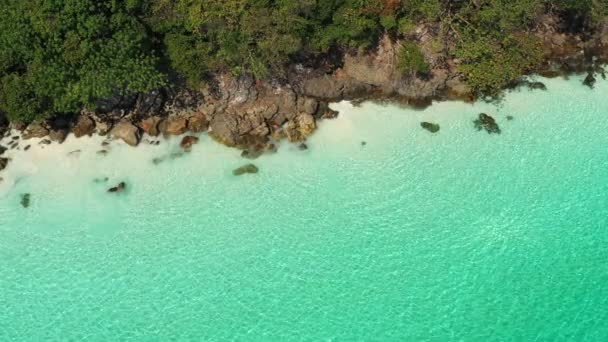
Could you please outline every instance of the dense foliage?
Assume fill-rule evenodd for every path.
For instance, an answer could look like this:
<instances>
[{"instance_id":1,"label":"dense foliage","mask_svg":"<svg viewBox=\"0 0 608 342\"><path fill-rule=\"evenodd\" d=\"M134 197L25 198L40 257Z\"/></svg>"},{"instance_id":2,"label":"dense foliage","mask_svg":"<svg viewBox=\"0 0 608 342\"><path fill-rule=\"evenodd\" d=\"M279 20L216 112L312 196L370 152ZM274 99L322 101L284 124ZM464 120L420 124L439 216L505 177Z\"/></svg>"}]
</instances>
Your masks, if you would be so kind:
<instances>
[{"instance_id":1,"label":"dense foliage","mask_svg":"<svg viewBox=\"0 0 608 342\"><path fill-rule=\"evenodd\" d=\"M256 78L281 77L287 64L294 59L322 54L333 48L343 50L372 48L380 35L387 33L392 37L403 39L398 64L403 73L416 74L429 72L429 65L412 37L412 32L420 22L438 23L444 39L453 39L456 47L451 53L463 62L461 68L472 87L478 91L491 94L539 62L541 53L538 43L531 32L541 14L549 11L574 18L583 26L590 27L607 15L608 0L0 0L0 107L12 120L30 121L61 113L74 113L84 106L94 107L97 99L146 91L164 86L171 77L183 77L194 87L212 72L252 73Z\"/></svg>"}]
</instances>

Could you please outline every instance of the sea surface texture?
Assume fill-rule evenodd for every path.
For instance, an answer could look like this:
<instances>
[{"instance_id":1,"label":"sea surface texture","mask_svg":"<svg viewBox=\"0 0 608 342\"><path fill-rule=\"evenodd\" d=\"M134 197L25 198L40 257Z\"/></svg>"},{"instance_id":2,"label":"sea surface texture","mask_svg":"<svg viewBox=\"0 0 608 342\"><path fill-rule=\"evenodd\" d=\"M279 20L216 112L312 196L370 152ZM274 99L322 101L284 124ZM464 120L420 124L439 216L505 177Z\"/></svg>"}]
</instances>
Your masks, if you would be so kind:
<instances>
[{"instance_id":1,"label":"sea surface texture","mask_svg":"<svg viewBox=\"0 0 608 342\"><path fill-rule=\"evenodd\" d=\"M341 112L339 119L321 122L319 131L307 142L309 149L301 152L295 145L283 144L278 153L254 161L260 173L235 177L231 171L247 163L237 151L218 145L205 135L189 154L179 155L179 138L133 148L113 141L106 156L99 154L102 138L69 139L62 145L42 146L32 139L30 151L8 152L13 159L0 184L0 341L225 341L354 341L608 341L608 81L599 81L594 90L581 86L581 78L544 80L549 91L512 91L501 104L444 102L421 111L368 103L355 107L346 102L333 105ZM481 111L494 116L502 131L500 135L477 131L472 122ZM419 127L422 120L440 124L441 129L435 135ZM105 191L123 180L128 185L124 193L112 194ZM29 208L22 207L22 194L30 194Z\"/></svg>"}]
</instances>

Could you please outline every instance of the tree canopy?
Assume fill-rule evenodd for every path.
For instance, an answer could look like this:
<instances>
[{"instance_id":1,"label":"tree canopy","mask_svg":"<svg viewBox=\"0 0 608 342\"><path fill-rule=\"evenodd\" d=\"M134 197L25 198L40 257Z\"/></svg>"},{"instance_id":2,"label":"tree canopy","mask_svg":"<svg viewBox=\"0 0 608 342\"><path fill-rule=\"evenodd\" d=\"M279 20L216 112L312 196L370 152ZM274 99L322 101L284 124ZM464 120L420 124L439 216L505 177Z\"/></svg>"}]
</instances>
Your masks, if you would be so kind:
<instances>
[{"instance_id":1,"label":"tree canopy","mask_svg":"<svg viewBox=\"0 0 608 342\"><path fill-rule=\"evenodd\" d=\"M84 106L93 108L97 100L111 96L145 92L165 86L171 77L184 77L192 87L199 84L212 72L230 72L236 75L248 73L258 78L282 77L287 65L298 56L314 56L335 48L346 50L371 48L383 33L404 40L399 68L405 73L424 73L429 67L414 41L408 41L412 29L420 22L439 23L447 36L456 37L456 50L450 53L462 60L462 71L473 88L481 92L494 92L540 61L541 53L537 39L530 33L540 15L548 11L580 18L583 25L590 26L607 15L608 0L121 0L0 0L0 107L12 120L29 121L43 119L59 113L74 113Z\"/></svg>"}]
</instances>

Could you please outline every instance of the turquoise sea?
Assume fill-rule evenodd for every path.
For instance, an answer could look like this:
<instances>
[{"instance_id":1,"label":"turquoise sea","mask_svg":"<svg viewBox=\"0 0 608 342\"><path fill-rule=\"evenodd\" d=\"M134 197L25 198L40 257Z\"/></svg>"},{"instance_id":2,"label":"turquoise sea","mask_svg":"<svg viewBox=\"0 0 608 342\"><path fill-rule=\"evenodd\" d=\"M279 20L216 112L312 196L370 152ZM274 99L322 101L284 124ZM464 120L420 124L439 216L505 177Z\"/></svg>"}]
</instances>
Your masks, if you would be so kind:
<instances>
[{"instance_id":1,"label":"turquoise sea","mask_svg":"<svg viewBox=\"0 0 608 342\"><path fill-rule=\"evenodd\" d=\"M254 161L260 170L259 174L233 177L232 170L246 163L236 151L217 145L205 135L191 153L174 159L180 138L134 149L114 141L107 156L99 155L102 138L73 139L43 148L34 141L29 152L9 153L14 159L0 181L0 341L353 341L608 341L608 82L600 80L593 91L581 85L581 78L544 80L549 91L512 91L501 104L440 102L422 111L368 103L355 107L346 102L333 105L341 112L339 119L322 122L319 131L309 140L307 152L285 143L277 153ZM472 122L480 111L494 115L502 130L501 136L475 131ZM420 127L421 120L440 123L441 131L433 135ZM122 194L107 194L106 188L125 180L128 190ZM20 203L20 195L31 192L31 206L25 210ZM93 179L109 177L107 182L96 183ZM153 158L166 158L156 166Z\"/></svg>"}]
</instances>

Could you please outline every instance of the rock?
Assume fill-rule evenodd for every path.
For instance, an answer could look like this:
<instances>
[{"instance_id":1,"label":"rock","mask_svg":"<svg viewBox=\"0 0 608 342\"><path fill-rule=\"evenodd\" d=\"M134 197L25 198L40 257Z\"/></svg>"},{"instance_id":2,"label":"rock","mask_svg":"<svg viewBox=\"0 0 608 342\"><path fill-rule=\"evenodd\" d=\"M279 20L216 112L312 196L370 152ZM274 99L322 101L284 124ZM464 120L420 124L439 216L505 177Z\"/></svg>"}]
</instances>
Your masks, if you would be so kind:
<instances>
[{"instance_id":1,"label":"rock","mask_svg":"<svg viewBox=\"0 0 608 342\"><path fill-rule=\"evenodd\" d=\"M535 90L541 90L546 91L547 89L546 85L544 83L540 82L530 82L528 86L530 89Z\"/></svg>"},{"instance_id":2,"label":"rock","mask_svg":"<svg viewBox=\"0 0 608 342\"><path fill-rule=\"evenodd\" d=\"M257 149L246 149L248 150L243 150L241 154L241 157L252 160L256 159L263 155L265 153L261 150Z\"/></svg>"},{"instance_id":3,"label":"rock","mask_svg":"<svg viewBox=\"0 0 608 342\"><path fill-rule=\"evenodd\" d=\"M139 142L140 137L139 128L127 121L122 121L113 128L111 135L115 138L122 139L126 143L131 146L137 146Z\"/></svg>"},{"instance_id":4,"label":"rock","mask_svg":"<svg viewBox=\"0 0 608 342\"><path fill-rule=\"evenodd\" d=\"M44 139L40 141L39 144L42 145L50 145L52 143L51 140L47 139Z\"/></svg>"},{"instance_id":5,"label":"rock","mask_svg":"<svg viewBox=\"0 0 608 342\"><path fill-rule=\"evenodd\" d=\"M164 120L159 124L159 128L161 132L165 135L180 135L186 132L188 126L188 122L185 118L181 117L171 117L166 120Z\"/></svg>"},{"instance_id":6,"label":"rock","mask_svg":"<svg viewBox=\"0 0 608 342\"><path fill-rule=\"evenodd\" d=\"M302 104L302 111L308 114L314 115L317 111L319 107L319 103L316 99L308 97L306 98L305 98Z\"/></svg>"},{"instance_id":7,"label":"rock","mask_svg":"<svg viewBox=\"0 0 608 342\"><path fill-rule=\"evenodd\" d=\"M513 121L514 119L514 117L510 115L506 116L506 119L509 121Z\"/></svg>"},{"instance_id":8,"label":"rock","mask_svg":"<svg viewBox=\"0 0 608 342\"><path fill-rule=\"evenodd\" d=\"M96 154L100 155L105 156L109 153L107 150L99 150L101 151L97 151Z\"/></svg>"},{"instance_id":9,"label":"rock","mask_svg":"<svg viewBox=\"0 0 608 342\"><path fill-rule=\"evenodd\" d=\"M304 143L302 143L298 146L298 150L303 151L308 150L308 146Z\"/></svg>"},{"instance_id":10,"label":"rock","mask_svg":"<svg viewBox=\"0 0 608 342\"><path fill-rule=\"evenodd\" d=\"M163 162L164 160L165 159L161 157L157 157L152 159L152 163L155 165L157 165Z\"/></svg>"},{"instance_id":11,"label":"rock","mask_svg":"<svg viewBox=\"0 0 608 342\"><path fill-rule=\"evenodd\" d=\"M234 170L233 173L233 175L238 176L246 174L254 174L258 173L259 169L253 164L248 164Z\"/></svg>"},{"instance_id":12,"label":"rock","mask_svg":"<svg viewBox=\"0 0 608 342\"><path fill-rule=\"evenodd\" d=\"M68 129L51 129L49 133L49 139L56 142L60 144L64 142L67 137L68 133Z\"/></svg>"},{"instance_id":13,"label":"rock","mask_svg":"<svg viewBox=\"0 0 608 342\"><path fill-rule=\"evenodd\" d=\"M88 116L83 115L79 116L75 125L72 130L76 138L79 138L85 136L90 136L94 133L95 129L95 121Z\"/></svg>"},{"instance_id":14,"label":"rock","mask_svg":"<svg viewBox=\"0 0 608 342\"><path fill-rule=\"evenodd\" d=\"M363 141L361 142L361 146L366 146L367 144L367 142Z\"/></svg>"},{"instance_id":15,"label":"rock","mask_svg":"<svg viewBox=\"0 0 608 342\"><path fill-rule=\"evenodd\" d=\"M299 142L303 141L313 133L316 128L316 124L315 120L313 116L309 114L300 114L295 120L288 123L286 131L288 140L291 142Z\"/></svg>"},{"instance_id":16,"label":"rock","mask_svg":"<svg viewBox=\"0 0 608 342\"><path fill-rule=\"evenodd\" d=\"M592 89L594 88L596 81L596 79L593 73L594 72L589 72L583 82L584 85L587 86Z\"/></svg>"},{"instance_id":17,"label":"rock","mask_svg":"<svg viewBox=\"0 0 608 342\"><path fill-rule=\"evenodd\" d=\"M480 113L482 114L479 114L478 119L474 121L474 124L478 131L485 130L490 134L494 133L495 134L500 134L501 132L500 128L499 127L494 118L484 113Z\"/></svg>"},{"instance_id":18,"label":"rock","mask_svg":"<svg viewBox=\"0 0 608 342\"><path fill-rule=\"evenodd\" d=\"M24 151L28 151L31 147L31 145L27 145L26 147L25 145Z\"/></svg>"},{"instance_id":19,"label":"rock","mask_svg":"<svg viewBox=\"0 0 608 342\"><path fill-rule=\"evenodd\" d=\"M4 154L4 153L9 149L5 147L0 145L0 155Z\"/></svg>"},{"instance_id":20,"label":"rock","mask_svg":"<svg viewBox=\"0 0 608 342\"><path fill-rule=\"evenodd\" d=\"M20 136L13 136L11 139L14 141L21 139L20 138Z\"/></svg>"},{"instance_id":21,"label":"rock","mask_svg":"<svg viewBox=\"0 0 608 342\"><path fill-rule=\"evenodd\" d=\"M210 123L211 129L210 135L219 142L224 144L228 146L236 146L239 142L240 136L238 132L238 122L235 116L223 113L224 114L215 115Z\"/></svg>"},{"instance_id":22,"label":"rock","mask_svg":"<svg viewBox=\"0 0 608 342\"><path fill-rule=\"evenodd\" d=\"M185 150L190 150L193 145L198 143L199 139L199 138L192 136L185 136L182 140L180 144L180 147Z\"/></svg>"},{"instance_id":23,"label":"rock","mask_svg":"<svg viewBox=\"0 0 608 342\"><path fill-rule=\"evenodd\" d=\"M23 139L41 138L45 137L49 134L49 130L39 123L33 123L28 126L25 131L23 135Z\"/></svg>"},{"instance_id":24,"label":"rock","mask_svg":"<svg viewBox=\"0 0 608 342\"><path fill-rule=\"evenodd\" d=\"M29 193L25 193L20 195L20 204L21 204L23 208L28 208L30 205L31 200L31 196Z\"/></svg>"},{"instance_id":25,"label":"rock","mask_svg":"<svg viewBox=\"0 0 608 342\"><path fill-rule=\"evenodd\" d=\"M105 147L110 145L110 142L108 141L103 141L101 144L101 146Z\"/></svg>"},{"instance_id":26,"label":"rock","mask_svg":"<svg viewBox=\"0 0 608 342\"><path fill-rule=\"evenodd\" d=\"M12 142L9 146L11 150L12 150L18 147L19 143L18 145L18 142L14 141L15 142Z\"/></svg>"},{"instance_id":27,"label":"rock","mask_svg":"<svg viewBox=\"0 0 608 342\"><path fill-rule=\"evenodd\" d=\"M210 125L210 123L207 119L205 115L201 113L197 113L197 114L188 118L188 129L193 132L196 133L200 133L205 132L209 129Z\"/></svg>"},{"instance_id":28,"label":"rock","mask_svg":"<svg viewBox=\"0 0 608 342\"><path fill-rule=\"evenodd\" d=\"M145 119L140 122L138 126L142 129L143 132L151 136L157 137L160 133L159 128L159 124L162 120L162 118L157 116L153 116Z\"/></svg>"},{"instance_id":29,"label":"rock","mask_svg":"<svg viewBox=\"0 0 608 342\"><path fill-rule=\"evenodd\" d=\"M75 150L70 152L69 151L68 156L76 156L80 155L81 151L82 150Z\"/></svg>"},{"instance_id":30,"label":"rock","mask_svg":"<svg viewBox=\"0 0 608 342\"><path fill-rule=\"evenodd\" d=\"M101 136L105 136L110 133L111 130L113 126L111 122L98 119L100 120L95 120L95 125L96 129L95 130L97 134Z\"/></svg>"},{"instance_id":31,"label":"rock","mask_svg":"<svg viewBox=\"0 0 608 342\"><path fill-rule=\"evenodd\" d=\"M422 128L432 133L436 133L439 132L440 128L439 124L427 122L422 122L421 125Z\"/></svg>"},{"instance_id":32,"label":"rock","mask_svg":"<svg viewBox=\"0 0 608 342\"><path fill-rule=\"evenodd\" d=\"M124 182L120 182L118 185L107 190L109 191L106 192L113 193L118 193L123 192L126 188L126 183Z\"/></svg>"},{"instance_id":33,"label":"rock","mask_svg":"<svg viewBox=\"0 0 608 342\"><path fill-rule=\"evenodd\" d=\"M9 161L9 159L7 158L0 158L0 171L4 170L8 165Z\"/></svg>"},{"instance_id":34,"label":"rock","mask_svg":"<svg viewBox=\"0 0 608 342\"><path fill-rule=\"evenodd\" d=\"M96 178L92 181L97 184L104 183L108 182L109 180L109 178L107 177L104 177L100 178Z\"/></svg>"}]
</instances>

